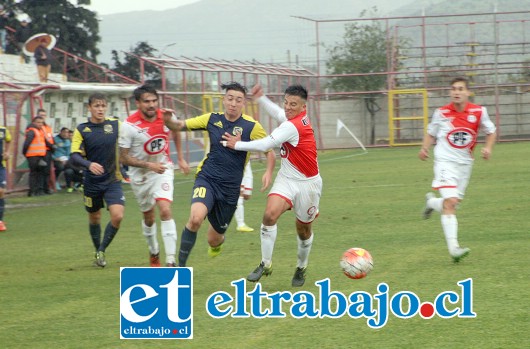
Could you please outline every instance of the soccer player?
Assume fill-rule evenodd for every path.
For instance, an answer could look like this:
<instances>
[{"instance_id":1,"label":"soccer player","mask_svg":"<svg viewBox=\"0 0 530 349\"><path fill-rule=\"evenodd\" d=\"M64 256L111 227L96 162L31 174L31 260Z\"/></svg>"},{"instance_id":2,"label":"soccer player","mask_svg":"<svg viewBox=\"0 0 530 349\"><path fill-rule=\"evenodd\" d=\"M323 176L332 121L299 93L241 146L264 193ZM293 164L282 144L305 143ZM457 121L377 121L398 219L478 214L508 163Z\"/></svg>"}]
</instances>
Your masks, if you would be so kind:
<instances>
[{"instance_id":1,"label":"soccer player","mask_svg":"<svg viewBox=\"0 0 530 349\"><path fill-rule=\"evenodd\" d=\"M11 135L8 129L4 126L0 126L0 231L6 231L7 229L3 220L4 213L5 209L5 199L4 199L6 184L6 160L8 160L10 156L10 149Z\"/></svg>"},{"instance_id":2,"label":"soccer player","mask_svg":"<svg viewBox=\"0 0 530 349\"><path fill-rule=\"evenodd\" d=\"M210 148L206 156L198 167L192 194L190 214L189 219L182 233L179 254L179 266L185 266L192 248L195 244L197 233L206 217L210 223L208 229L209 257L216 257L220 252L225 238L224 234L227 229L236 209L245 165L251 155L246 151L235 151L222 146L221 142L223 133L239 134L243 140L252 140L266 137L266 133L261 124L248 115L242 114L242 110L246 103L247 88L236 82L221 85L226 92L223 98L224 113L209 113L186 120L171 120L171 113L164 113L166 125L172 129L207 130L210 140ZM262 178L262 192L270 185L275 163L275 154L267 149L267 169Z\"/></svg>"},{"instance_id":3,"label":"soccer player","mask_svg":"<svg viewBox=\"0 0 530 349\"><path fill-rule=\"evenodd\" d=\"M433 116L423 140L422 146L418 155L421 160L425 161L429 156L430 146L436 141L434 149L434 178L432 182L432 188L439 191L441 197L436 197L432 192L426 193L426 204L423 214L424 219L428 219L434 210L441 213L441 223L450 255L454 262L458 262L470 252L470 248L460 248L458 241L458 224L456 216L456 208L463 198L470 179L474 160L473 151L476 144L479 129L482 128L486 132L485 144L481 152L482 156L486 161L490 158L496 137L496 128L490 119L486 108L469 102L470 92L467 79L459 77L452 80L450 93L451 103L435 110Z\"/></svg>"},{"instance_id":4,"label":"soccer player","mask_svg":"<svg viewBox=\"0 0 530 349\"><path fill-rule=\"evenodd\" d=\"M166 266L171 267L176 267L176 252L177 232L171 206L173 200L174 182L174 171L169 150L170 131L164 124L163 112L159 108L159 97L156 89L148 85L143 85L134 90L134 96L138 110L134 114L130 115L122 125L119 142L120 154L120 160L122 164L128 166L131 180L131 186L143 214L142 227L143 234L146 238L150 253L150 267L160 267L159 245L157 238L157 228L155 218L155 205L159 211L161 230L165 250ZM182 154L180 132L172 131L173 139L176 145L179 167L186 175L189 171L189 167Z\"/></svg>"},{"instance_id":5,"label":"soccer player","mask_svg":"<svg viewBox=\"0 0 530 349\"><path fill-rule=\"evenodd\" d=\"M108 105L106 97L99 93L93 93L88 100L88 110L91 116L88 121L80 124L75 129L72 141L71 156L73 164L84 168L84 203L89 219L89 231L96 251L94 265L102 268L106 266L105 252L117 233L124 214L125 199L121 185L121 176L118 159L119 120L112 118L107 118L106 113ZM101 236L101 210L104 206L105 201L110 215L110 220L105 229L102 240Z\"/></svg>"},{"instance_id":6,"label":"soccer player","mask_svg":"<svg viewBox=\"0 0 530 349\"><path fill-rule=\"evenodd\" d=\"M243 178L241 184L241 190L239 198L237 204L237 208L234 215L237 225L236 230L240 232L252 232L255 230L250 227L245 223L244 208L244 201L249 200L252 194L253 186L253 175L251 165L249 160L245 167Z\"/></svg>"},{"instance_id":7,"label":"soccer player","mask_svg":"<svg viewBox=\"0 0 530 349\"><path fill-rule=\"evenodd\" d=\"M322 181L318 167L316 143L309 117L306 112L307 91L303 86L297 85L290 86L285 90L283 110L264 95L261 87L258 83L251 91L254 99L273 117L281 123L267 138L249 142L243 141L238 137L225 133L223 144L235 150L256 151L279 147L281 156L281 166L268 197L266 207L261 226L261 246L262 258L261 262L255 270L247 276L247 281L258 282L263 275L267 276L272 273L272 256L277 233L277 222L280 216L287 210L294 209L296 220L296 227L298 244L297 265L291 284L296 287L302 286L305 282L306 270L313 239L312 223L319 213L319 204L322 188Z\"/></svg>"}]
</instances>

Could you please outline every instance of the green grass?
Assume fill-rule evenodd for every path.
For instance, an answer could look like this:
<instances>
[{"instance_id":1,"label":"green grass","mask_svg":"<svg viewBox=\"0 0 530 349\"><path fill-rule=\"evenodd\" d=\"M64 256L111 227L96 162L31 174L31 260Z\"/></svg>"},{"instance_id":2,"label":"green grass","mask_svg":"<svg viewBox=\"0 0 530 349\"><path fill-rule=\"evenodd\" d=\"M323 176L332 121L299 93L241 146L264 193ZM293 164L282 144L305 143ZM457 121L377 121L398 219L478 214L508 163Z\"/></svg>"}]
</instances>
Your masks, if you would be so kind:
<instances>
[{"instance_id":1,"label":"green grass","mask_svg":"<svg viewBox=\"0 0 530 349\"><path fill-rule=\"evenodd\" d=\"M399 319L391 315L386 326L377 330L368 327L365 319L353 319L347 316L337 319L237 319L231 318L213 319L205 312L205 302L208 296L219 290L234 294L231 282L247 275L260 261L260 246L258 233L237 233L233 224L228 231L223 253L215 259L207 259L206 225L202 228L189 262L194 268L194 339L177 341L157 340L119 340L119 268L125 266L148 266L148 250L140 229L141 215L128 186L126 214L119 233L107 252L108 267L99 270L91 266L93 255L86 214L79 194L60 193L49 197L25 198L9 198L5 220L9 231L0 234L0 347L5 348L346 348L526 348L530 342L530 313L528 303L530 298L529 177L528 143L498 144L490 161L477 160L467 195L458 212L460 244L472 248L470 256L457 265L452 263L447 253L438 215L427 221L421 219L424 195L429 190L432 177L432 161L418 161L416 148L370 149L368 154L361 155L355 150L322 152L319 156L324 185L320 215L314 226L315 236L305 290L318 293L313 282L330 277L332 290L348 294L359 290L375 294L378 283L385 282L390 286L390 295L405 290L415 292L421 299L431 300L442 291L459 291L458 281L473 277L475 319L423 319L418 316L411 319ZM297 291L290 284L296 261L296 243L293 214L288 212L279 220L279 231L274 254L274 274L262 280L264 292ZM342 275L337 263L343 251L355 246L366 248L374 257L375 268L364 280L351 280ZM176 176L174 212L179 232L188 216L192 177ZM265 194L255 190L252 199L246 203L246 223L258 229L266 198ZM255 187L259 188L261 172L256 172ZM255 162L254 171L264 167ZM109 219L105 211L104 223Z\"/></svg>"}]
</instances>

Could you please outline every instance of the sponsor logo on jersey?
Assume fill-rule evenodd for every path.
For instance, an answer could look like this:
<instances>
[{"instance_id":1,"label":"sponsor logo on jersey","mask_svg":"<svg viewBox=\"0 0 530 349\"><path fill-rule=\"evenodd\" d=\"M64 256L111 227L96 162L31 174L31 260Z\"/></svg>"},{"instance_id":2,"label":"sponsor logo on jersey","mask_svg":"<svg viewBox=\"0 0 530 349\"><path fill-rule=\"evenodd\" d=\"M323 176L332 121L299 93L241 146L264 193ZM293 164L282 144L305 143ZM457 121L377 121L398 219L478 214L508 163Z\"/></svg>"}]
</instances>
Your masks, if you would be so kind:
<instances>
[{"instance_id":1,"label":"sponsor logo on jersey","mask_svg":"<svg viewBox=\"0 0 530 349\"><path fill-rule=\"evenodd\" d=\"M447 140L451 146L459 149L464 148L472 148L475 143L475 137L476 133L471 129L462 127L458 127L448 132L447 136Z\"/></svg>"},{"instance_id":2,"label":"sponsor logo on jersey","mask_svg":"<svg viewBox=\"0 0 530 349\"><path fill-rule=\"evenodd\" d=\"M287 158L288 156L289 151L282 143L282 146L280 148L280 154L281 158Z\"/></svg>"},{"instance_id":3,"label":"sponsor logo on jersey","mask_svg":"<svg viewBox=\"0 0 530 349\"><path fill-rule=\"evenodd\" d=\"M167 150L168 145L167 137L160 135L156 135L144 143L144 151L150 155L154 155L159 154Z\"/></svg>"},{"instance_id":4,"label":"sponsor logo on jersey","mask_svg":"<svg viewBox=\"0 0 530 349\"><path fill-rule=\"evenodd\" d=\"M214 123L214 125L220 128L223 128L223 125L221 121L218 121Z\"/></svg>"},{"instance_id":5,"label":"sponsor logo on jersey","mask_svg":"<svg viewBox=\"0 0 530 349\"><path fill-rule=\"evenodd\" d=\"M87 125L83 130L82 132L91 132L91 130Z\"/></svg>"}]
</instances>

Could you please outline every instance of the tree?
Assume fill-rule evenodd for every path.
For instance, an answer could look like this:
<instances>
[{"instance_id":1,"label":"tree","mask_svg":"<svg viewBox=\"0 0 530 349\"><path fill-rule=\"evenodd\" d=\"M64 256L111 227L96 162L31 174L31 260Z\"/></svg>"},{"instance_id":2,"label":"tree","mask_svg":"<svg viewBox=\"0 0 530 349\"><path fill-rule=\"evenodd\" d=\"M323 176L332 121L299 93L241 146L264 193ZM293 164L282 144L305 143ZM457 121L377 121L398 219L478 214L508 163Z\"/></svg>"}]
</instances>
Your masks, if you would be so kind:
<instances>
[{"instance_id":1,"label":"tree","mask_svg":"<svg viewBox=\"0 0 530 349\"><path fill-rule=\"evenodd\" d=\"M369 23L354 23L345 25L345 34L342 42L327 50L330 56L327 62L328 73L333 74L363 74L352 76L332 78L328 84L334 91L378 91L386 88L387 74L376 75L372 73L386 73L388 65L387 54L393 40L387 36L386 30L382 27L381 22L374 21ZM365 106L370 115L371 123L371 143L375 144L375 114L381 109L377 103L378 92L372 92L363 95ZM366 14L363 10L361 17Z\"/></svg>"},{"instance_id":2,"label":"tree","mask_svg":"<svg viewBox=\"0 0 530 349\"><path fill-rule=\"evenodd\" d=\"M136 47L131 47L130 52L134 55L125 55L124 61L122 62L117 51L112 49L112 59L114 62L114 66L113 70L118 73L138 81L142 81L139 59L135 56L144 56L151 57L156 56L153 54L159 50L157 50L144 41L136 43ZM161 87L161 77L159 69L155 66L150 64L144 64L144 81L149 82L156 87Z\"/></svg>"},{"instance_id":3,"label":"tree","mask_svg":"<svg viewBox=\"0 0 530 349\"><path fill-rule=\"evenodd\" d=\"M26 13L32 19L31 26L34 33L46 32L57 37L57 47L80 57L94 61L99 53L97 46L101 39L99 35L99 25L96 13L78 5L89 5L91 0L77 0L77 6L67 0L22 0L12 6L19 11Z\"/></svg>"}]
</instances>

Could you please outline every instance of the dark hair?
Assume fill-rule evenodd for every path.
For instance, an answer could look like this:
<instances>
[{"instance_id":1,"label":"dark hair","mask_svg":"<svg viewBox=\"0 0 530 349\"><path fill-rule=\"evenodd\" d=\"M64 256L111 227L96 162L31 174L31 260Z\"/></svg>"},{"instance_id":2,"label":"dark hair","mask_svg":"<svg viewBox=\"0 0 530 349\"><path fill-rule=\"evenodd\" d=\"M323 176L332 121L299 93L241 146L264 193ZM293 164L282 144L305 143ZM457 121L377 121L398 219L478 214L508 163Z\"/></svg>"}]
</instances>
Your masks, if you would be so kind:
<instances>
[{"instance_id":1,"label":"dark hair","mask_svg":"<svg viewBox=\"0 0 530 349\"><path fill-rule=\"evenodd\" d=\"M233 82L223 83L221 86L221 88L227 92L231 90L233 90L241 92L246 96L248 91L247 87L244 86L237 82L231 81Z\"/></svg>"},{"instance_id":2,"label":"dark hair","mask_svg":"<svg viewBox=\"0 0 530 349\"><path fill-rule=\"evenodd\" d=\"M37 114L41 112L47 113L45 109L41 108L37 109L37 113L36 111Z\"/></svg>"},{"instance_id":3,"label":"dark hair","mask_svg":"<svg viewBox=\"0 0 530 349\"><path fill-rule=\"evenodd\" d=\"M35 122L37 120L42 120L44 123L44 118L41 116L35 116L32 120L32 122Z\"/></svg>"},{"instance_id":4,"label":"dark hair","mask_svg":"<svg viewBox=\"0 0 530 349\"><path fill-rule=\"evenodd\" d=\"M301 85L290 85L285 91L285 95L298 96L304 100L306 101L308 96L308 93L306 89Z\"/></svg>"},{"instance_id":5,"label":"dark hair","mask_svg":"<svg viewBox=\"0 0 530 349\"><path fill-rule=\"evenodd\" d=\"M459 82L463 82L465 85L467 90L468 88L469 90L469 80L467 78L463 77L457 77L453 79L450 84L451 86L455 83Z\"/></svg>"},{"instance_id":6,"label":"dark hair","mask_svg":"<svg viewBox=\"0 0 530 349\"><path fill-rule=\"evenodd\" d=\"M105 95L101 93L94 93L90 95L88 99L88 104L90 105L94 102L98 100L107 101L107 99Z\"/></svg>"},{"instance_id":7,"label":"dark hair","mask_svg":"<svg viewBox=\"0 0 530 349\"><path fill-rule=\"evenodd\" d=\"M140 101L142 95L146 93L152 94L159 98L157 90L151 85L147 84L145 84L137 88L133 91L133 95L136 101Z\"/></svg>"},{"instance_id":8,"label":"dark hair","mask_svg":"<svg viewBox=\"0 0 530 349\"><path fill-rule=\"evenodd\" d=\"M63 127L60 129L60 132L66 131L64 130L70 131L67 127Z\"/></svg>"}]
</instances>

